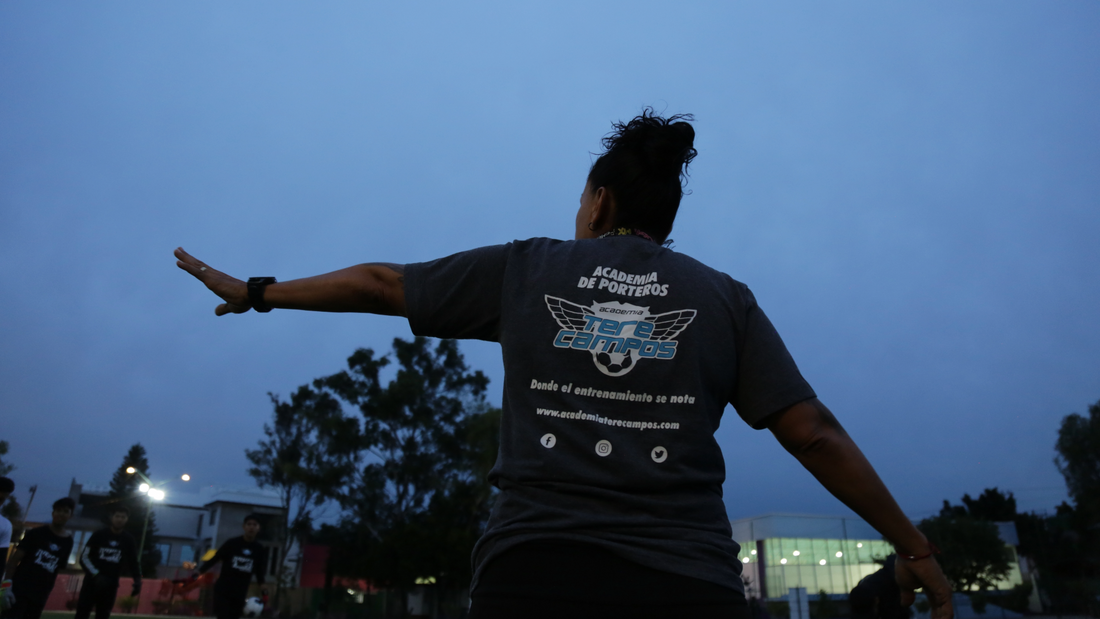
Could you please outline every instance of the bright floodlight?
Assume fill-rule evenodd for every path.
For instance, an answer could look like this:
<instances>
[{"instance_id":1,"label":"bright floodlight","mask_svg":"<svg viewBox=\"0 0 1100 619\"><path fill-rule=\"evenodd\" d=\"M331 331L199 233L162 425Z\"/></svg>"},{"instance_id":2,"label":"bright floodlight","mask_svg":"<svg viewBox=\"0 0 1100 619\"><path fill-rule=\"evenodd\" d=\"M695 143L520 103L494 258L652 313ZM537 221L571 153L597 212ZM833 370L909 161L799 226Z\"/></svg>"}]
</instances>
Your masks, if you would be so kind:
<instances>
[{"instance_id":1,"label":"bright floodlight","mask_svg":"<svg viewBox=\"0 0 1100 619\"><path fill-rule=\"evenodd\" d=\"M864 545L860 542L861 543L857 543L857 548L862 548L863 546Z\"/></svg>"},{"instance_id":2,"label":"bright floodlight","mask_svg":"<svg viewBox=\"0 0 1100 619\"><path fill-rule=\"evenodd\" d=\"M133 467L131 466L126 468L126 473L129 474L134 474L136 471L137 470Z\"/></svg>"},{"instance_id":3,"label":"bright floodlight","mask_svg":"<svg viewBox=\"0 0 1100 619\"><path fill-rule=\"evenodd\" d=\"M743 563L748 564L750 561L751 560L747 557L746 557L742 559L742 561Z\"/></svg>"},{"instance_id":4,"label":"bright floodlight","mask_svg":"<svg viewBox=\"0 0 1100 619\"><path fill-rule=\"evenodd\" d=\"M752 555L756 555L757 553L758 552L754 549L755 550L751 550L750 553Z\"/></svg>"},{"instance_id":5,"label":"bright floodlight","mask_svg":"<svg viewBox=\"0 0 1100 619\"><path fill-rule=\"evenodd\" d=\"M800 555L800 551L796 550L791 553L796 557Z\"/></svg>"},{"instance_id":6,"label":"bright floodlight","mask_svg":"<svg viewBox=\"0 0 1100 619\"><path fill-rule=\"evenodd\" d=\"M786 558L782 558L780 561L780 563L784 565L787 563L787 559Z\"/></svg>"},{"instance_id":7,"label":"bright floodlight","mask_svg":"<svg viewBox=\"0 0 1100 619\"><path fill-rule=\"evenodd\" d=\"M835 553L835 555L838 559L839 558L843 556L843 552L839 551Z\"/></svg>"},{"instance_id":8,"label":"bright floodlight","mask_svg":"<svg viewBox=\"0 0 1100 619\"><path fill-rule=\"evenodd\" d=\"M150 489L148 495L153 499L159 501L165 499L165 493L163 490L155 489Z\"/></svg>"},{"instance_id":9,"label":"bright floodlight","mask_svg":"<svg viewBox=\"0 0 1100 619\"><path fill-rule=\"evenodd\" d=\"M141 483L138 488L140 492L144 493L148 493L150 490L150 486L146 483Z\"/></svg>"},{"instance_id":10,"label":"bright floodlight","mask_svg":"<svg viewBox=\"0 0 1100 619\"><path fill-rule=\"evenodd\" d=\"M827 563L825 559L821 559L819 562L819 564L823 566Z\"/></svg>"},{"instance_id":11,"label":"bright floodlight","mask_svg":"<svg viewBox=\"0 0 1100 619\"><path fill-rule=\"evenodd\" d=\"M187 474L183 474L180 478L184 481L190 481L191 477Z\"/></svg>"}]
</instances>

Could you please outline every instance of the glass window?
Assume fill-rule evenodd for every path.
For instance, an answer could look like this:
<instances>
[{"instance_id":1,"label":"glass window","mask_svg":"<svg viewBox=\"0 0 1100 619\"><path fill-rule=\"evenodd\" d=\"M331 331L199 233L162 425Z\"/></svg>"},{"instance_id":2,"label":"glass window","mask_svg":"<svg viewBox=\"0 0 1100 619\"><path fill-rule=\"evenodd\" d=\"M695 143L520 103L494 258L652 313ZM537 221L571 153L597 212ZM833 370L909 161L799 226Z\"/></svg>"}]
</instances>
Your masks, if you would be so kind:
<instances>
[{"instance_id":1,"label":"glass window","mask_svg":"<svg viewBox=\"0 0 1100 619\"><path fill-rule=\"evenodd\" d=\"M757 553L755 542L751 541L747 542L739 542L740 549L738 555L738 559L743 563L752 563L756 562L758 558L756 553ZM744 560L748 558L748 562Z\"/></svg>"},{"instance_id":2,"label":"glass window","mask_svg":"<svg viewBox=\"0 0 1100 619\"><path fill-rule=\"evenodd\" d=\"M182 545L180 551L180 555L179 559L181 563L186 562L193 562L196 560L195 553L196 548L191 545Z\"/></svg>"},{"instance_id":3,"label":"glass window","mask_svg":"<svg viewBox=\"0 0 1100 619\"><path fill-rule=\"evenodd\" d=\"M808 592L816 592L819 588L817 585L816 570L814 566L808 565L801 565L796 568L798 572L798 584L793 586L806 588Z\"/></svg>"},{"instance_id":4,"label":"glass window","mask_svg":"<svg viewBox=\"0 0 1100 619\"><path fill-rule=\"evenodd\" d=\"M886 557L894 552L892 545L880 539L772 538L762 540L763 558L763 571L767 597L783 597L791 587L804 587L811 593L815 594L823 589L830 594L847 594L863 578L878 571ZM742 543L738 558L744 563L747 558L750 565L762 558L750 552L756 548L756 541ZM1009 576L1009 580L1020 577Z\"/></svg>"},{"instance_id":5,"label":"glass window","mask_svg":"<svg viewBox=\"0 0 1100 619\"><path fill-rule=\"evenodd\" d=\"M166 544L156 544L155 546L156 550L160 552L159 565L169 565L169 561L171 550L171 544L164 543Z\"/></svg>"},{"instance_id":6,"label":"glass window","mask_svg":"<svg viewBox=\"0 0 1100 619\"><path fill-rule=\"evenodd\" d=\"M854 540L815 538L773 538L763 540L766 588L768 597L785 596L789 587L805 587L810 593L817 593L823 589L830 594L846 594L864 577L879 570L883 559L894 551L891 545L883 540ZM750 554L756 543L743 544L739 559L747 559L751 563L760 558Z\"/></svg>"}]
</instances>

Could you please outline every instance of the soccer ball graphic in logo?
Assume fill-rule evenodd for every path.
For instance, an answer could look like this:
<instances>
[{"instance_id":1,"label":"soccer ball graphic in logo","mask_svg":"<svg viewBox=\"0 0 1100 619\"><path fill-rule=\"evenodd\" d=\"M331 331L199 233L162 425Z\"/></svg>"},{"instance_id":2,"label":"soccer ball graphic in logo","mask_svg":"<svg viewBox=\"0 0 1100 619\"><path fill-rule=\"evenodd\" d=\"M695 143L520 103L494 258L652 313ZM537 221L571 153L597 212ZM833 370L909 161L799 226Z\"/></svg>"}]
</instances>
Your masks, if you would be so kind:
<instances>
[{"instance_id":1,"label":"soccer ball graphic in logo","mask_svg":"<svg viewBox=\"0 0 1100 619\"><path fill-rule=\"evenodd\" d=\"M259 617L263 610L263 603L259 597L251 597L246 600L243 612L243 617Z\"/></svg>"},{"instance_id":2,"label":"soccer ball graphic in logo","mask_svg":"<svg viewBox=\"0 0 1100 619\"><path fill-rule=\"evenodd\" d=\"M622 353L612 352L599 352L595 354L595 363L604 373L613 376L620 376L628 372L632 367L634 363L634 359L632 355L632 351L628 350Z\"/></svg>"},{"instance_id":3,"label":"soccer ball graphic in logo","mask_svg":"<svg viewBox=\"0 0 1100 619\"><path fill-rule=\"evenodd\" d=\"M697 313L693 308L651 315L648 308L619 302L595 303L587 307L556 297L545 295L547 306L555 320L561 328L554 340L554 347L589 351L596 367L605 375L616 377L627 374L643 359L670 359L674 357L678 343L675 339L693 320Z\"/></svg>"}]
</instances>

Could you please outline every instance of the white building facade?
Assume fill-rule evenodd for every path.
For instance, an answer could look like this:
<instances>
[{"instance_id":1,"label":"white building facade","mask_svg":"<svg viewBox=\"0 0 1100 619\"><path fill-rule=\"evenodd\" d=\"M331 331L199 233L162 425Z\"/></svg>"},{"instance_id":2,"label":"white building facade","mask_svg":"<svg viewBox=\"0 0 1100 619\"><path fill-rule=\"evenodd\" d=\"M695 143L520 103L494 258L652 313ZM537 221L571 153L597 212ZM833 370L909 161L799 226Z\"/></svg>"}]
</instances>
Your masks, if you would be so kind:
<instances>
[{"instance_id":1,"label":"white building facade","mask_svg":"<svg viewBox=\"0 0 1100 619\"><path fill-rule=\"evenodd\" d=\"M785 599L791 588L804 588L811 595L824 591L830 595L847 595L861 579L881 569L881 561L894 552L893 546L868 524L857 517L780 514L767 514L761 516L732 521L733 537L742 547L738 557L742 563L747 596L763 599ZM996 523L1001 538L1006 544L1006 553L1011 556L1011 571L1005 579L997 583L997 589L1009 589L1022 582L1020 567L1015 548L1018 543L1014 522Z\"/></svg>"}]
</instances>

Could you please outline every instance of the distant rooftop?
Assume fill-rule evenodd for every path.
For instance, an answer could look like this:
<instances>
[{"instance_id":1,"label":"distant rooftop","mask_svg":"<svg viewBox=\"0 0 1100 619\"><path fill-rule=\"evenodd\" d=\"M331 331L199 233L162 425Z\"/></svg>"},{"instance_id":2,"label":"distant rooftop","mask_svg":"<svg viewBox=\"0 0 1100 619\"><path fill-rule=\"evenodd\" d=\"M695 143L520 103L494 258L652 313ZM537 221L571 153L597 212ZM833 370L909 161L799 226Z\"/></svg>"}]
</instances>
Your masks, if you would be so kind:
<instances>
[{"instance_id":1,"label":"distant rooftop","mask_svg":"<svg viewBox=\"0 0 1100 619\"><path fill-rule=\"evenodd\" d=\"M734 540L745 541L773 538L873 539L882 539L881 535L857 516L835 516L811 514L770 513L731 521Z\"/></svg>"},{"instance_id":2,"label":"distant rooftop","mask_svg":"<svg viewBox=\"0 0 1100 619\"><path fill-rule=\"evenodd\" d=\"M281 506L279 495L273 490L254 487L249 488L218 486L196 486L191 492L178 489L180 482L176 482L177 487L167 487L164 504L196 508L202 508L216 502L234 503L277 508ZM38 495L32 505L27 519L32 522L45 522L49 520L52 503L56 498L68 494L68 487L64 491L60 485L40 485ZM107 495L110 490L110 485L77 481L81 486L81 493ZM26 505L27 498L25 490L21 495L16 495L22 506Z\"/></svg>"},{"instance_id":3,"label":"distant rooftop","mask_svg":"<svg viewBox=\"0 0 1100 619\"><path fill-rule=\"evenodd\" d=\"M835 516L811 514L769 513L758 516L730 521L734 540L741 542L774 538L863 539L879 540L883 536L858 516ZM1005 543L1015 546L1019 544L1016 528L1014 522L995 522L999 536Z\"/></svg>"},{"instance_id":4,"label":"distant rooftop","mask_svg":"<svg viewBox=\"0 0 1100 619\"><path fill-rule=\"evenodd\" d=\"M279 494L273 490L257 488L247 488L216 486L198 486L195 492L169 491L163 503L169 505L200 508L214 503L223 502L272 507L281 507Z\"/></svg>"}]
</instances>

